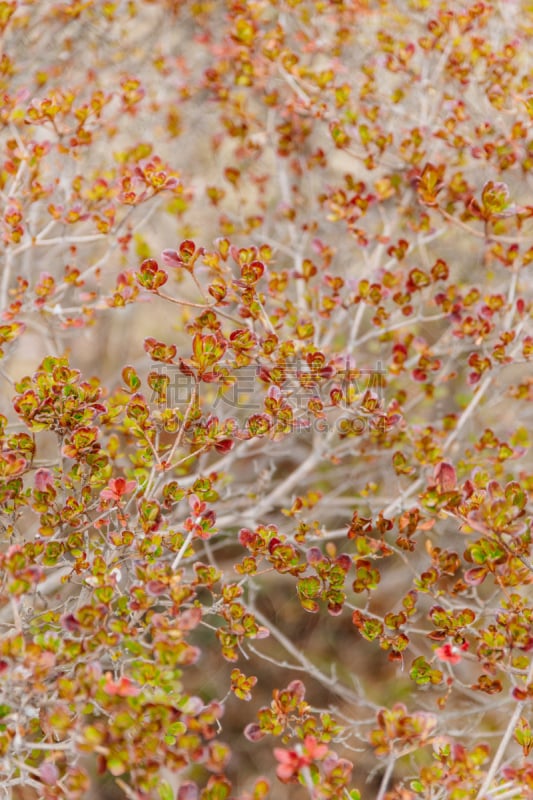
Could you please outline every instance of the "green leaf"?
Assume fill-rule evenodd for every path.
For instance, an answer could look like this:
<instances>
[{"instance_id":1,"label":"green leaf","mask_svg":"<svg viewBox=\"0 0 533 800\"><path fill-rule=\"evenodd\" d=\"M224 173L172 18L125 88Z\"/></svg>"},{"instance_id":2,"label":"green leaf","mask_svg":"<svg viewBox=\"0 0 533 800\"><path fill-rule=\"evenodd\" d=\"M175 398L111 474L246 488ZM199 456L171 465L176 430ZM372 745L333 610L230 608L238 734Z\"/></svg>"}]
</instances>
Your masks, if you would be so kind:
<instances>
[{"instance_id":1,"label":"green leaf","mask_svg":"<svg viewBox=\"0 0 533 800\"><path fill-rule=\"evenodd\" d=\"M161 800L174 800L174 793L171 787L167 781L163 781L158 787L159 796Z\"/></svg>"},{"instance_id":2,"label":"green leaf","mask_svg":"<svg viewBox=\"0 0 533 800\"><path fill-rule=\"evenodd\" d=\"M127 765L121 758L116 755L112 755L107 758L107 768L113 776L117 777L123 774L127 771Z\"/></svg>"}]
</instances>

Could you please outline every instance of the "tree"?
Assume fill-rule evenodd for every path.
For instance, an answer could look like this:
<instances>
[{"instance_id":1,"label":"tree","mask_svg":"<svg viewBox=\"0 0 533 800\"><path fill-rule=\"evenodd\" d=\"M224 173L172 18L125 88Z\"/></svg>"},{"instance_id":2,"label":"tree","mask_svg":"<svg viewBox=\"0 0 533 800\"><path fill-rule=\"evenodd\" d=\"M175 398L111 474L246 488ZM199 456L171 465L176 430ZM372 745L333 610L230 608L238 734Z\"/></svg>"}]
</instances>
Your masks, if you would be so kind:
<instances>
[{"instance_id":1,"label":"tree","mask_svg":"<svg viewBox=\"0 0 533 800\"><path fill-rule=\"evenodd\" d=\"M531 286L526 271L533 259L531 10L527 2L430 3L425 0L275 0L203 2L158 0L1 1L2 199L0 510L0 773L6 798L128 797L188 800L330 798L517 800L531 796L533 645L530 419L531 380L526 370L533 353Z\"/></svg>"}]
</instances>

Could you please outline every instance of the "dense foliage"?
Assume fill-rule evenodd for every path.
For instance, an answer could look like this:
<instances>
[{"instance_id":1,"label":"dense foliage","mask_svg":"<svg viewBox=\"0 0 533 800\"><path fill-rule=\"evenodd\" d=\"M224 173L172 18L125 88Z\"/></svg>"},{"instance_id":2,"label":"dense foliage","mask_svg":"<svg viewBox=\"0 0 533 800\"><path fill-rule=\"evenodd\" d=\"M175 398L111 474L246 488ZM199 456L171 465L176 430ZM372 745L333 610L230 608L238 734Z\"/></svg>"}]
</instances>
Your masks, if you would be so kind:
<instances>
[{"instance_id":1,"label":"dense foliage","mask_svg":"<svg viewBox=\"0 0 533 800\"><path fill-rule=\"evenodd\" d=\"M446 2L415 0L0 0L0 185L1 195L0 356L0 798L234 799L523 800L533 795L533 602L531 407L533 212L533 8L527 0Z\"/></svg>"}]
</instances>

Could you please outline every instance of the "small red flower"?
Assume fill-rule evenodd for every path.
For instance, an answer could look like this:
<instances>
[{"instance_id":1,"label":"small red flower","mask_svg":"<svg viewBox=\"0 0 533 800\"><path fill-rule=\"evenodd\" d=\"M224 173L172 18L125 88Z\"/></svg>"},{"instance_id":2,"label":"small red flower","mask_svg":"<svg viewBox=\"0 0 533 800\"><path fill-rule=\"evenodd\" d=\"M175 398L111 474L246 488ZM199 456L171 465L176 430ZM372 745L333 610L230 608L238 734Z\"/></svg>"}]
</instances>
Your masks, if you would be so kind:
<instances>
[{"instance_id":1,"label":"small red flower","mask_svg":"<svg viewBox=\"0 0 533 800\"><path fill-rule=\"evenodd\" d=\"M309 762L313 760L320 760L324 758L328 751L328 745L317 741L316 737L311 735L307 735L304 740L304 749Z\"/></svg>"},{"instance_id":2,"label":"small red flower","mask_svg":"<svg viewBox=\"0 0 533 800\"><path fill-rule=\"evenodd\" d=\"M301 769L309 766L316 760L321 760L328 754L328 748L327 744L319 743L315 737L311 735L307 735L304 740L303 747L303 752L299 753L295 750L288 751L280 748L274 748L274 755L279 762L276 772L277 776L282 782L287 783L297 779Z\"/></svg>"},{"instance_id":3,"label":"small red flower","mask_svg":"<svg viewBox=\"0 0 533 800\"><path fill-rule=\"evenodd\" d=\"M110 672L106 672L105 675L106 681L103 688L106 694L124 697L131 696L137 696L140 692L140 688L136 686L126 677L121 677L118 681L114 681Z\"/></svg>"},{"instance_id":4,"label":"small red flower","mask_svg":"<svg viewBox=\"0 0 533 800\"><path fill-rule=\"evenodd\" d=\"M126 481L124 478L120 477L119 478L110 480L107 488L101 491L100 494L101 499L106 500L113 500L117 502L120 501L123 495L132 492L137 486L136 481Z\"/></svg>"},{"instance_id":5,"label":"small red flower","mask_svg":"<svg viewBox=\"0 0 533 800\"><path fill-rule=\"evenodd\" d=\"M305 760L296 751L292 750L288 751L281 748L274 748L274 757L280 762L276 769L276 774L280 781L287 783L297 779L300 768L306 765Z\"/></svg>"},{"instance_id":6,"label":"small red flower","mask_svg":"<svg viewBox=\"0 0 533 800\"><path fill-rule=\"evenodd\" d=\"M467 642L465 642L459 647L448 643L436 649L435 653L438 659L442 661L447 662L453 665L459 663L462 658L462 651L467 651L469 646Z\"/></svg>"}]
</instances>

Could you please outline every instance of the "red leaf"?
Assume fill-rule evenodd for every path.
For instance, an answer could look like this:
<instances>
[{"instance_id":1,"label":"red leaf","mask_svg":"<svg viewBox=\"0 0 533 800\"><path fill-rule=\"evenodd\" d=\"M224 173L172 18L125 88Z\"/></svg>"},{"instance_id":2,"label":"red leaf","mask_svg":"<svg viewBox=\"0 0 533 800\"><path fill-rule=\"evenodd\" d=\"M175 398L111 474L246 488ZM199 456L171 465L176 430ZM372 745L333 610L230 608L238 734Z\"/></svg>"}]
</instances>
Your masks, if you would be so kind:
<instances>
[{"instance_id":1,"label":"red leaf","mask_svg":"<svg viewBox=\"0 0 533 800\"><path fill-rule=\"evenodd\" d=\"M136 696L140 694L140 688L136 686L126 677L121 677L117 682L112 679L111 673L107 672L105 676L106 680L103 688L107 695L126 697L129 696Z\"/></svg>"},{"instance_id":2,"label":"red leaf","mask_svg":"<svg viewBox=\"0 0 533 800\"><path fill-rule=\"evenodd\" d=\"M245 727L244 731L244 735L248 740L252 742L256 742L262 739L266 734L261 731L260 726L256 723L250 723Z\"/></svg>"},{"instance_id":3,"label":"red leaf","mask_svg":"<svg viewBox=\"0 0 533 800\"><path fill-rule=\"evenodd\" d=\"M40 765L39 770L39 775L42 782L47 785L52 785L56 784L59 777L59 773L58 769L55 764L49 761L45 761Z\"/></svg>"},{"instance_id":4,"label":"red leaf","mask_svg":"<svg viewBox=\"0 0 533 800\"><path fill-rule=\"evenodd\" d=\"M481 585L487 576L488 570L484 567L476 567L466 571L464 575L464 580L468 585L473 586Z\"/></svg>"},{"instance_id":5,"label":"red leaf","mask_svg":"<svg viewBox=\"0 0 533 800\"><path fill-rule=\"evenodd\" d=\"M53 476L50 470L43 468L41 468L36 471L34 478L35 487L37 490L43 492L48 490L46 489L53 487Z\"/></svg>"},{"instance_id":6,"label":"red leaf","mask_svg":"<svg viewBox=\"0 0 533 800\"><path fill-rule=\"evenodd\" d=\"M176 250L169 249L165 249L161 254L161 259L165 266L178 268L179 267L184 267L185 265L182 259L179 254Z\"/></svg>"},{"instance_id":7,"label":"red leaf","mask_svg":"<svg viewBox=\"0 0 533 800\"><path fill-rule=\"evenodd\" d=\"M176 800L195 800L199 797L197 785L191 782L186 783L182 784L178 791Z\"/></svg>"},{"instance_id":8,"label":"red leaf","mask_svg":"<svg viewBox=\"0 0 533 800\"><path fill-rule=\"evenodd\" d=\"M434 467L433 478L440 494L455 490L457 483L455 467L447 462L441 462Z\"/></svg>"}]
</instances>

